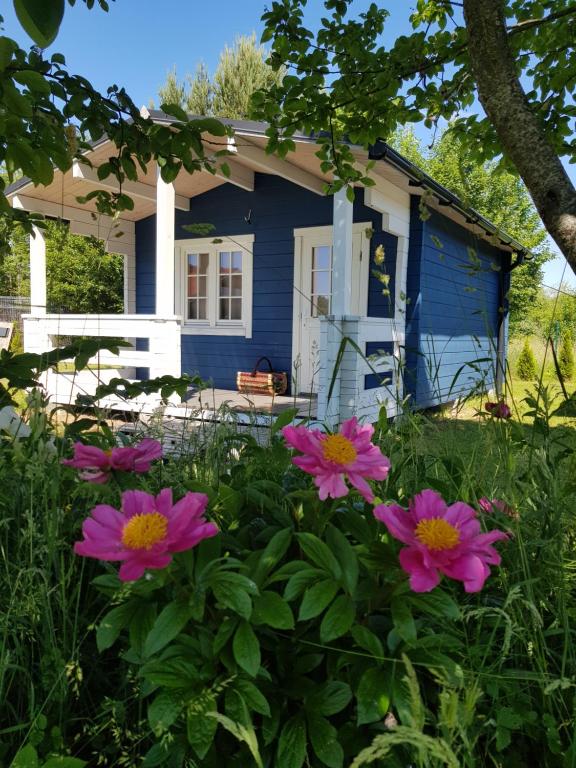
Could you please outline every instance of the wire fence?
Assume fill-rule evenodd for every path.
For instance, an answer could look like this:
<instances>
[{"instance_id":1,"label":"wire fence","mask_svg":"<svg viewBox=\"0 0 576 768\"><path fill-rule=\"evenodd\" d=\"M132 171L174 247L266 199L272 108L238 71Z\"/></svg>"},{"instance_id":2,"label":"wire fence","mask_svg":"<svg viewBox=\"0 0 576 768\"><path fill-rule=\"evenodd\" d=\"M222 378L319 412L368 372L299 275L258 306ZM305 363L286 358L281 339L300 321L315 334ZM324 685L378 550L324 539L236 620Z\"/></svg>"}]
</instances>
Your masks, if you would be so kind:
<instances>
[{"instance_id":1,"label":"wire fence","mask_svg":"<svg viewBox=\"0 0 576 768\"><path fill-rule=\"evenodd\" d=\"M30 298L23 296L0 296L0 320L6 322L10 322L14 323L14 332L22 340L23 328L22 315L30 313L31 309Z\"/></svg>"}]
</instances>

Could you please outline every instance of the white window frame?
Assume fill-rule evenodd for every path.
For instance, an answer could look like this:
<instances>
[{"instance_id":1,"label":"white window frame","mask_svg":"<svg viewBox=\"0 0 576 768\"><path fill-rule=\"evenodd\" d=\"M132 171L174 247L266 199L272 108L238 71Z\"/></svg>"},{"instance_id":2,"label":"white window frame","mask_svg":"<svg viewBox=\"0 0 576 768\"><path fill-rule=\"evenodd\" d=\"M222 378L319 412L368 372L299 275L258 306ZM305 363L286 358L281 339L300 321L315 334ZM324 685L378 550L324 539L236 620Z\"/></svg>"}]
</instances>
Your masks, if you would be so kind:
<instances>
[{"instance_id":1,"label":"white window frame","mask_svg":"<svg viewBox=\"0 0 576 768\"><path fill-rule=\"evenodd\" d=\"M182 333L192 335L212 335L252 337L253 275L253 252L254 235L241 235L241 236L198 238L177 241L175 250L180 272L180 289L176 296L176 313L182 316ZM242 320L218 320L219 292L219 258L218 254L223 251L242 251ZM193 320L187 319L188 306L187 301L188 273L187 254L192 253L208 253L209 257L207 299L208 320Z\"/></svg>"}]
</instances>

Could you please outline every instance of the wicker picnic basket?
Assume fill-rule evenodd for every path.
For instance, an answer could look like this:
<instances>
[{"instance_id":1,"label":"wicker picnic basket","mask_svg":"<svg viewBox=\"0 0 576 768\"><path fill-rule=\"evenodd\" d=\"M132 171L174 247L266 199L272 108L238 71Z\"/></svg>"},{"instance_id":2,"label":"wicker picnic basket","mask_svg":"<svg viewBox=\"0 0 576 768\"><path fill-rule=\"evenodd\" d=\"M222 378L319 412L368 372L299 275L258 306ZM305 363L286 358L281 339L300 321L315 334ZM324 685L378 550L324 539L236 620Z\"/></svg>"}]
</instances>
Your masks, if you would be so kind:
<instances>
[{"instance_id":1,"label":"wicker picnic basket","mask_svg":"<svg viewBox=\"0 0 576 768\"><path fill-rule=\"evenodd\" d=\"M282 395L287 391L287 374L284 372L275 372L269 358L263 356L257 360L252 372L243 372L239 371L237 374L237 387L238 391L245 394ZM270 371L258 371L259 367L262 362L267 362Z\"/></svg>"}]
</instances>

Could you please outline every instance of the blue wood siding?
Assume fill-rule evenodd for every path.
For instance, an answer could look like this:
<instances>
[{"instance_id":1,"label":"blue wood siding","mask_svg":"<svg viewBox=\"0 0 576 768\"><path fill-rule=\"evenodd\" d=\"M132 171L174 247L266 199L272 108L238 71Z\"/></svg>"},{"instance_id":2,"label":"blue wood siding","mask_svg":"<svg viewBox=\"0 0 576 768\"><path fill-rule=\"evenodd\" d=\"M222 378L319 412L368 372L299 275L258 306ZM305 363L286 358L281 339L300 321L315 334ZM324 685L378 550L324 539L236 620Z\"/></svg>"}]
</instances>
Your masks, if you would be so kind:
<instances>
[{"instance_id":1,"label":"blue wood siding","mask_svg":"<svg viewBox=\"0 0 576 768\"><path fill-rule=\"evenodd\" d=\"M176 211L175 240L194 237L182 227L194 223L210 223L216 228L209 236L220 237L253 234L255 238L253 248L253 338L238 337L182 335L182 372L196 373L220 388L235 389L237 370L251 370L257 358L264 355L270 358L275 369L288 372L289 382L292 374L292 318L294 271L294 228L332 225L332 198L319 196L276 176L256 173L254 192L248 192L228 183L192 199L190 212ZM137 313L155 312L155 220L154 216L136 223L136 249ZM370 249L372 255L377 244L384 242L386 253L385 270L391 274L390 287L392 297L395 266L396 238L391 235L381 236L382 215L363 204L363 190L358 190L354 206L354 222L368 222L374 231ZM371 309L376 317L389 317L393 302L382 296L380 283L371 275L369 292Z\"/></svg>"},{"instance_id":2,"label":"blue wood siding","mask_svg":"<svg viewBox=\"0 0 576 768\"><path fill-rule=\"evenodd\" d=\"M494 384L502 268L506 263L505 254L441 214L433 211L426 221L420 220L418 198L411 199L411 219L407 289L408 299L407 314L405 387L417 407L428 407L451 401L471 391L482 382L489 388Z\"/></svg>"}]
</instances>

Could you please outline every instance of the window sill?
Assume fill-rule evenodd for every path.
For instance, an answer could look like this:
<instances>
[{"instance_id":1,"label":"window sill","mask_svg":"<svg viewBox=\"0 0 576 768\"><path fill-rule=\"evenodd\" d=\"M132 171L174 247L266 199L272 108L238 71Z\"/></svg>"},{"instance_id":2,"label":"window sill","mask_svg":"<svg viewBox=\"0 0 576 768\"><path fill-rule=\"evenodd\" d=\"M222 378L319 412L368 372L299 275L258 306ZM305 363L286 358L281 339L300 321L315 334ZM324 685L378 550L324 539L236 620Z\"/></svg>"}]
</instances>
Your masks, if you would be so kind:
<instances>
[{"instance_id":1,"label":"window sill","mask_svg":"<svg viewBox=\"0 0 576 768\"><path fill-rule=\"evenodd\" d=\"M246 327L242 325L219 325L213 326L197 324L197 325L184 323L182 326L182 335L189 335L216 336L238 336L245 337L249 336Z\"/></svg>"}]
</instances>

